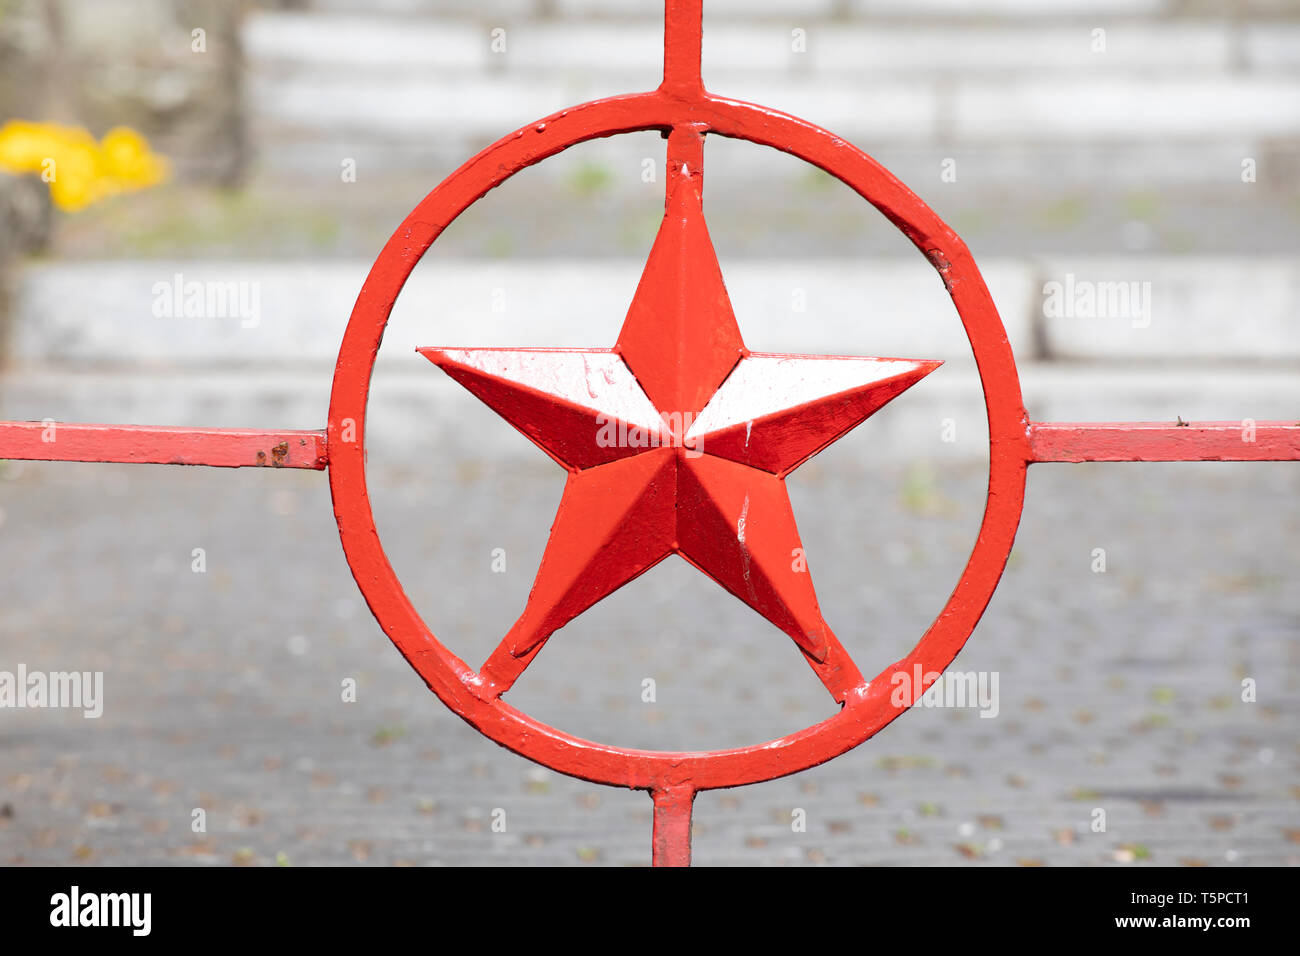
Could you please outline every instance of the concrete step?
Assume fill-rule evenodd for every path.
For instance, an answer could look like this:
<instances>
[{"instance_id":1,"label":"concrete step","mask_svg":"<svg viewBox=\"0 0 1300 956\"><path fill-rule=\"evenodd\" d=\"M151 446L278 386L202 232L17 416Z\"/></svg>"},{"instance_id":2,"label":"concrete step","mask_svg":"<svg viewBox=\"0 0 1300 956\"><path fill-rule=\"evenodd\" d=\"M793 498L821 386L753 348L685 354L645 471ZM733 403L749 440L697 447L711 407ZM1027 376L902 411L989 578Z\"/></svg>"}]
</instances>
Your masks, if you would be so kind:
<instances>
[{"instance_id":1,"label":"concrete step","mask_svg":"<svg viewBox=\"0 0 1300 956\"><path fill-rule=\"evenodd\" d=\"M1208 0L1000 0L704 0L704 15L707 20L802 18L931 20L981 22L995 19L1056 21L1106 18L1174 17L1215 12L1219 5ZM658 16L663 5L657 0L438 0L439 13L487 18L512 17L634 19ZM325 12L379 12L416 18L428 14L428 0L309 0L309 9ZM1282 16L1295 13L1290 0L1237 0L1233 8L1246 15Z\"/></svg>"},{"instance_id":2,"label":"concrete step","mask_svg":"<svg viewBox=\"0 0 1300 956\"><path fill-rule=\"evenodd\" d=\"M16 294L9 352L12 364L81 367L175 368L330 366L370 264L361 260L274 262L136 260L32 265L23 273ZM1300 258L1154 257L1080 257L1045 260L990 258L980 264L1013 348L1020 359L1300 361L1300 324L1295 319L1295 303L1300 300ZM728 290L749 346L758 350L857 353L970 362L970 352L950 300L931 267L919 257L868 261L744 259L723 263ZM586 346L612 343L639 281L643 260L443 260L431 258L417 268L393 310L382 355L386 363L422 368L414 348L427 345Z\"/></svg>"},{"instance_id":3,"label":"concrete step","mask_svg":"<svg viewBox=\"0 0 1300 956\"><path fill-rule=\"evenodd\" d=\"M913 77L931 73L1037 76L1081 72L1088 76L1133 72L1146 75L1165 70L1207 72L1300 72L1300 24L1209 20L1186 22L1123 21L1105 24L1104 49L1087 24L1019 24L965 25L803 21L801 26L740 20L710 23L702 41L705 74L762 73L866 77L895 72ZM612 83L639 78L643 89L655 84L662 62L662 23L656 19L629 21L579 21L511 20L496 28L486 21L442 16L409 20L350 14L309 14L265 11L248 16L243 27L244 50L251 68L276 72L288 69L364 69L379 77L411 71L429 75L474 70L525 77L534 71L602 75Z\"/></svg>"},{"instance_id":4,"label":"concrete step","mask_svg":"<svg viewBox=\"0 0 1300 956\"><path fill-rule=\"evenodd\" d=\"M732 97L766 105L858 139L861 143L1050 144L1102 141L1157 143L1172 140L1199 142L1265 141L1300 136L1300 77L1215 77L1190 73L1140 77L1044 78L1033 81L955 80L886 78L867 83L806 76L722 75L713 86ZM419 142L442 136L494 140L534 121L594 98L645 88L645 84L612 85L597 78L539 76L525 80L472 74L447 78L386 77L331 70L249 78L249 96L255 129L272 132L336 134L342 132Z\"/></svg>"},{"instance_id":5,"label":"concrete step","mask_svg":"<svg viewBox=\"0 0 1300 956\"><path fill-rule=\"evenodd\" d=\"M0 414L15 419L308 428L324 423L337 347L368 264L347 259L336 263L124 262L46 264L28 269L19 286L9 371L0 384ZM982 267L1017 355L1030 415L1046 420L1300 419L1300 327L1293 319L1300 269L1296 259L1080 259L1073 261L989 260ZM418 268L395 307L377 364L370 406L372 447L385 456L433 455L446 445L472 457L531 453L529 444L413 351L417 345L586 346L612 344L641 272L640 260L525 262L433 261ZM853 453L870 457L886 446L922 455L980 456L985 449L983 400L968 344L943 287L927 264L910 260L868 262L745 260L725 266L729 290L748 345L757 350L945 359L946 365L870 425L878 440ZM1109 284L1139 283L1126 305ZM942 440L946 421L956 424L956 441ZM1089 282L1094 285L1091 311L1084 307Z\"/></svg>"},{"instance_id":6,"label":"concrete step","mask_svg":"<svg viewBox=\"0 0 1300 956\"><path fill-rule=\"evenodd\" d=\"M874 149L894 147L1021 150L1029 159L991 166L1011 179L1039 169L1038 179L1056 174L1047 151L1068 147L1114 152L1156 150L1162 157L1142 168L1155 176L1214 180L1222 151L1238 173L1242 158L1259 156L1300 139L1300 23L1119 21L1106 27L1106 52L1094 53L1092 29L1084 25L809 25L804 52L795 52L789 26L744 20L712 26L705 35L705 77L712 89L809 119ZM368 152L367 161L395 167L468 152L553 112L593 98L657 86L662 58L661 25L654 20L552 22L530 19L506 26L503 51L493 52L491 26L482 21L424 17L412 19L313 13L261 13L244 23L250 114L265 168L291 170L322 154ZM1081 172L1119 164L1079 163Z\"/></svg>"},{"instance_id":7,"label":"concrete step","mask_svg":"<svg viewBox=\"0 0 1300 956\"><path fill-rule=\"evenodd\" d=\"M1111 360L1216 359L1300 360L1300 324L1296 318L1300 297L1300 264L1292 260L1244 260L1227 264L1221 259L1197 257L1145 259L1131 257L1074 262L1057 259L1040 263L1040 341L1047 355L1058 358Z\"/></svg>"}]
</instances>

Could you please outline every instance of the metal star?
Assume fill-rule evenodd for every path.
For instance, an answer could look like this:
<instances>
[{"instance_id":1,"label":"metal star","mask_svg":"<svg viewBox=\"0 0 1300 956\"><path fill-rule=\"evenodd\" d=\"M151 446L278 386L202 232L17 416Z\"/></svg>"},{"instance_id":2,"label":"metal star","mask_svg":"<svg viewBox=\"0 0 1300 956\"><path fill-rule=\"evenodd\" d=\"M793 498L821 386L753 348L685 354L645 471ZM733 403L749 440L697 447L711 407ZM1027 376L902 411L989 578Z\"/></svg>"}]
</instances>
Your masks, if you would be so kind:
<instances>
[{"instance_id":1,"label":"metal star","mask_svg":"<svg viewBox=\"0 0 1300 956\"><path fill-rule=\"evenodd\" d=\"M831 695L840 703L866 682L823 619L808 571L783 478L940 365L937 361L752 353L743 344L702 214L697 143L670 143L670 153L690 157L673 166L666 213L614 349L420 348L426 356L570 472L538 573L523 613L479 673L483 692L496 697L508 690L553 633L589 607L673 554L680 555L792 637Z\"/></svg>"}]
</instances>

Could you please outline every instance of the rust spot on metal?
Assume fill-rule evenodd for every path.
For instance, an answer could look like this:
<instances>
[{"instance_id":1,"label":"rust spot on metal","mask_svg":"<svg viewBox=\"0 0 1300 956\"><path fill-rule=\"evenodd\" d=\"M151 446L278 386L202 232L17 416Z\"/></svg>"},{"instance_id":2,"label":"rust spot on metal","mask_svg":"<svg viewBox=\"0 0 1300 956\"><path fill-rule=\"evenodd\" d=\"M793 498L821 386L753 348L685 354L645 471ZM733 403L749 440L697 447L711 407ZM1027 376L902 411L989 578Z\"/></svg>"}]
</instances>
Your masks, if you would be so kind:
<instances>
[{"instance_id":1,"label":"rust spot on metal","mask_svg":"<svg viewBox=\"0 0 1300 956\"><path fill-rule=\"evenodd\" d=\"M954 283L950 275L952 267L951 263L940 250L933 249L926 252L927 258L934 267L938 271L947 291L952 292Z\"/></svg>"},{"instance_id":2,"label":"rust spot on metal","mask_svg":"<svg viewBox=\"0 0 1300 956\"><path fill-rule=\"evenodd\" d=\"M288 453L288 441L283 441L272 448L272 455L273 459L272 464L273 467L284 467Z\"/></svg>"},{"instance_id":3,"label":"rust spot on metal","mask_svg":"<svg viewBox=\"0 0 1300 956\"><path fill-rule=\"evenodd\" d=\"M266 466L266 455L265 451L258 450L257 455L257 466Z\"/></svg>"}]
</instances>

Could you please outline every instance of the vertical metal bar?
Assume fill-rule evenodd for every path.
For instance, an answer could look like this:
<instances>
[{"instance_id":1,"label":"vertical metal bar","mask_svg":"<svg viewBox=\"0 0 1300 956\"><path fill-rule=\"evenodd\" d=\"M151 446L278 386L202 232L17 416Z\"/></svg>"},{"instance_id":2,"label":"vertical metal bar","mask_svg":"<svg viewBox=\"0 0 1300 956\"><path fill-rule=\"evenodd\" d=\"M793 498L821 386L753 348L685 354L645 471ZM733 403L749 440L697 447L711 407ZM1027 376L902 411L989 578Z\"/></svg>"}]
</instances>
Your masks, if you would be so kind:
<instances>
[{"instance_id":1,"label":"vertical metal bar","mask_svg":"<svg viewBox=\"0 0 1300 956\"><path fill-rule=\"evenodd\" d=\"M697 791L688 784L679 784L652 791L654 806L652 864L657 867L685 867L691 865L691 830L693 802Z\"/></svg>"},{"instance_id":2,"label":"vertical metal bar","mask_svg":"<svg viewBox=\"0 0 1300 956\"><path fill-rule=\"evenodd\" d=\"M703 184L702 180L703 168L704 136L700 129L693 125L673 126L668 136L666 155L666 169L665 202L670 200L680 180L684 177L692 180L696 192L702 197Z\"/></svg>"},{"instance_id":3,"label":"vertical metal bar","mask_svg":"<svg viewBox=\"0 0 1300 956\"><path fill-rule=\"evenodd\" d=\"M665 0L664 80L660 88L666 92L694 99L703 92L701 72L702 20L703 0Z\"/></svg>"}]
</instances>

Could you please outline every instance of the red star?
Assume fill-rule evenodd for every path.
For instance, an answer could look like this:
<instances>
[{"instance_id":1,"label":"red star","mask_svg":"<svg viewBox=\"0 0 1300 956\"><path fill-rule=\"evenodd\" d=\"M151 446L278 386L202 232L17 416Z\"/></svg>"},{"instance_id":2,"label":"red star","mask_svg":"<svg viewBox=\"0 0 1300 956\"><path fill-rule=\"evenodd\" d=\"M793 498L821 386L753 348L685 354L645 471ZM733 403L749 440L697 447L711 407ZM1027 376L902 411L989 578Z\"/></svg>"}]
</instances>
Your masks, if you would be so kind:
<instances>
[{"instance_id":1,"label":"red star","mask_svg":"<svg viewBox=\"0 0 1300 956\"><path fill-rule=\"evenodd\" d=\"M699 187L699 134L670 137L670 185L666 213L617 342L612 349L418 349L570 472L535 583L523 613L479 673L483 691L496 697L507 691L552 634L595 603L673 554L680 555L790 635L838 703L866 682L821 616L784 483L785 476L940 365L935 361L751 353L742 342L703 217Z\"/></svg>"}]
</instances>

